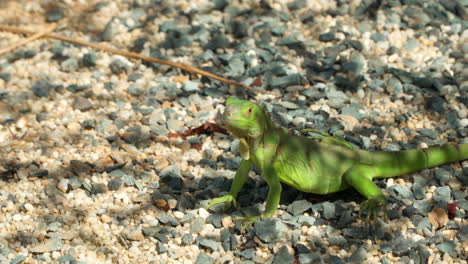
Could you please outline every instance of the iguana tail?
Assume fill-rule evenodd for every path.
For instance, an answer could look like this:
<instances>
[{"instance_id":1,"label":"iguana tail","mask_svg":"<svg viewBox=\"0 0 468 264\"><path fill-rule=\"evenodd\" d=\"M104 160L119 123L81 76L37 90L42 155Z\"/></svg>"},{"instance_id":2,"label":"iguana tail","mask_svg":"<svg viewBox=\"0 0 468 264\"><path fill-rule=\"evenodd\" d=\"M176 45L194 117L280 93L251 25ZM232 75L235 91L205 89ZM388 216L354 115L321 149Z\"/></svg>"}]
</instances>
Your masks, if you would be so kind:
<instances>
[{"instance_id":1,"label":"iguana tail","mask_svg":"<svg viewBox=\"0 0 468 264\"><path fill-rule=\"evenodd\" d=\"M380 178L393 177L437 166L444 164L468 159L468 144L451 145L446 145L421 149L407 150L395 152L366 152L361 155L361 163L366 164L369 160L369 163L376 171L374 178Z\"/></svg>"}]
</instances>

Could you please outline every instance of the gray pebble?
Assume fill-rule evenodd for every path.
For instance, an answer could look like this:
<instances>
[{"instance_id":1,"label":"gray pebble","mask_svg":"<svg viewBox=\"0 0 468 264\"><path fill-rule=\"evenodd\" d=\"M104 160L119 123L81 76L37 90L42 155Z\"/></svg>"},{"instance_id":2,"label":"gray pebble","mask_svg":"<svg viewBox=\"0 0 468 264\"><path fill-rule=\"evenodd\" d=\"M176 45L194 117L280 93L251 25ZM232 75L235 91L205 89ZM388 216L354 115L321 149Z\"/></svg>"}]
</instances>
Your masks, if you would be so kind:
<instances>
[{"instance_id":1,"label":"gray pebble","mask_svg":"<svg viewBox=\"0 0 468 264\"><path fill-rule=\"evenodd\" d=\"M78 67L78 62L76 59L72 58L68 58L62 62L60 66L61 66L61 70L64 72L73 72L77 71L79 66Z\"/></svg>"},{"instance_id":2,"label":"gray pebble","mask_svg":"<svg viewBox=\"0 0 468 264\"><path fill-rule=\"evenodd\" d=\"M158 253L162 254L167 252L169 251L167 247L165 246L167 245L165 245L159 241L157 241L156 245L156 249L158 252Z\"/></svg>"},{"instance_id":3,"label":"gray pebble","mask_svg":"<svg viewBox=\"0 0 468 264\"><path fill-rule=\"evenodd\" d=\"M149 227L143 227L142 230L143 235L147 237L155 237L161 230L162 229L161 226L151 226Z\"/></svg>"},{"instance_id":4,"label":"gray pebble","mask_svg":"<svg viewBox=\"0 0 468 264\"><path fill-rule=\"evenodd\" d=\"M72 104L73 109L83 111L87 111L93 108L92 102L88 99L81 96L75 98Z\"/></svg>"},{"instance_id":5,"label":"gray pebble","mask_svg":"<svg viewBox=\"0 0 468 264\"><path fill-rule=\"evenodd\" d=\"M218 241L217 243L214 239L202 237L198 236L196 240L198 244L204 248L209 249L213 251L216 251L218 248Z\"/></svg>"},{"instance_id":6,"label":"gray pebble","mask_svg":"<svg viewBox=\"0 0 468 264\"><path fill-rule=\"evenodd\" d=\"M229 158L225 159L225 168L231 170L237 170L239 167L242 160L241 158L237 157L235 158Z\"/></svg>"},{"instance_id":7,"label":"gray pebble","mask_svg":"<svg viewBox=\"0 0 468 264\"><path fill-rule=\"evenodd\" d=\"M197 217L191 222L190 227L190 232L196 234L200 232L204 229L205 225L205 220L203 218L199 217Z\"/></svg>"},{"instance_id":8,"label":"gray pebble","mask_svg":"<svg viewBox=\"0 0 468 264\"><path fill-rule=\"evenodd\" d=\"M115 60L111 62L109 66L112 73L116 74L127 73L130 71L130 65L129 65L121 59L115 59Z\"/></svg>"},{"instance_id":9,"label":"gray pebble","mask_svg":"<svg viewBox=\"0 0 468 264\"><path fill-rule=\"evenodd\" d=\"M53 8L47 12L46 17L46 21L49 22L56 22L63 18L64 17L64 13L61 9L57 8Z\"/></svg>"},{"instance_id":10,"label":"gray pebble","mask_svg":"<svg viewBox=\"0 0 468 264\"><path fill-rule=\"evenodd\" d=\"M434 201L439 202L446 203L450 200L451 196L451 190L449 186L444 186L442 187L437 187L434 193L433 197Z\"/></svg>"},{"instance_id":11,"label":"gray pebble","mask_svg":"<svg viewBox=\"0 0 468 264\"><path fill-rule=\"evenodd\" d=\"M297 200L299 201L295 201L289 205L287 210L291 213L291 214L296 216L301 214L310 209L312 204L306 200Z\"/></svg>"},{"instance_id":12,"label":"gray pebble","mask_svg":"<svg viewBox=\"0 0 468 264\"><path fill-rule=\"evenodd\" d=\"M294 263L294 258L288 251L288 250L287 246L282 246L275 256L273 262L271 263L276 264L290 264Z\"/></svg>"},{"instance_id":13,"label":"gray pebble","mask_svg":"<svg viewBox=\"0 0 468 264\"><path fill-rule=\"evenodd\" d=\"M456 244L452 241L444 241L444 242L437 245L437 248L444 253L446 253L452 256L453 257L457 255Z\"/></svg>"},{"instance_id":14,"label":"gray pebble","mask_svg":"<svg viewBox=\"0 0 468 264\"><path fill-rule=\"evenodd\" d=\"M10 264L17 264L21 263L26 260L26 257L22 255L19 255L17 256L10 261Z\"/></svg>"},{"instance_id":15,"label":"gray pebble","mask_svg":"<svg viewBox=\"0 0 468 264\"><path fill-rule=\"evenodd\" d=\"M54 251L58 251L62 249L63 245L62 240L60 239L55 238L51 238L31 248L30 251L34 253L44 253Z\"/></svg>"},{"instance_id":16,"label":"gray pebble","mask_svg":"<svg viewBox=\"0 0 468 264\"><path fill-rule=\"evenodd\" d=\"M414 196L410 189L406 186L400 185L394 185L390 187L389 186L388 190L391 196L396 199L402 202L403 202L406 200L414 200Z\"/></svg>"},{"instance_id":17,"label":"gray pebble","mask_svg":"<svg viewBox=\"0 0 468 264\"><path fill-rule=\"evenodd\" d=\"M0 79L4 80L6 82L10 81L11 77L11 73L6 73L6 72L4 73L0 73ZM0 91L0 95L5 94L9 91Z\"/></svg>"},{"instance_id":18,"label":"gray pebble","mask_svg":"<svg viewBox=\"0 0 468 264\"><path fill-rule=\"evenodd\" d=\"M266 219L261 219L256 221L254 225L254 230L256 235L264 242L268 243L276 241L280 236L281 232L282 232L286 229L284 225L279 220L270 218L264 218Z\"/></svg>"},{"instance_id":19,"label":"gray pebble","mask_svg":"<svg viewBox=\"0 0 468 264\"><path fill-rule=\"evenodd\" d=\"M131 83L129 86L127 91L130 95L135 96L139 96L144 94L144 89L141 83Z\"/></svg>"},{"instance_id":20,"label":"gray pebble","mask_svg":"<svg viewBox=\"0 0 468 264\"><path fill-rule=\"evenodd\" d=\"M193 237L192 234L188 233L185 233L182 237L181 239L182 245L187 246L191 245L193 241Z\"/></svg>"},{"instance_id":21,"label":"gray pebble","mask_svg":"<svg viewBox=\"0 0 468 264\"><path fill-rule=\"evenodd\" d=\"M157 218L161 223L166 224L171 224L169 225L175 226L179 225L179 222L173 217L164 213L159 213L157 216Z\"/></svg>"},{"instance_id":22,"label":"gray pebble","mask_svg":"<svg viewBox=\"0 0 468 264\"><path fill-rule=\"evenodd\" d=\"M34 94L35 95L39 97L48 97L50 92L54 87L53 85L52 85L48 82L44 80L39 80L32 85L32 90Z\"/></svg>"},{"instance_id":23,"label":"gray pebble","mask_svg":"<svg viewBox=\"0 0 468 264\"><path fill-rule=\"evenodd\" d=\"M119 190L122 186L123 185L123 181L120 179L113 179L109 181L107 186L110 191L115 191Z\"/></svg>"},{"instance_id":24,"label":"gray pebble","mask_svg":"<svg viewBox=\"0 0 468 264\"><path fill-rule=\"evenodd\" d=\"M96 54L94 52L90 52L85 54L84 54L81 61L83 65L83 66L88 67L92 67L96 66L97 58Z\"/></svg>"},{"instance_id":25,"label":"gray pebble","mask_svg":"<svg viewBox=\"0 0 468 264\"><path fill-rule=\"evenodd\" d=\"M335 40L335 34L332 32L326 32L328 33L323 33L319 35L319 40L322 42L330 42Z\"/></svg>"},{"instance_id":26,"label":"gray pebble","mask_svg":"<svg viewBox=\"0 0 468 264\"><path fill-rule=\"evenodd\" d=\"M445 185L451 177L452 174L451 171L448 170L443 168L439 168L435 170L434 174L436 178L439 182L441 185Z\"/></svg>"},{"instance_id":27,"label":"gray pebble","mask_svg":"<svg viewBox=\"0 0 468 264\"><path fill-rule=\"evenodd\" d=\"M328 262L330 264L345 264L345 261L341 258L337 256L330 256Z\"/></svg>"},{"instance_id":28,"label":"gray pebble","mask_svg":"<svg viewBox=\"0 0 468 264\"><path fill-rule=\"evenodd\" d=\"M205 254L201 253L197 256L195 263L196 264L212 264L214 263L214 259L211 257Z\"/></svg>"},{"instance_id":29,"label":"gray pebble","mask_svg":"<svg viewBox=\"0 0 468 264\"><path fill-rule=\"evenodd\" d=\"M167 121L167 125L168 129L174 131L179 132L184 130L185 128L185 122L182 120L171 119Z\"/></svg>"},{"instance_id":30,"label":"gray pebble","mask_svg":"<svg viewBox=\"0 0 468 264\"><path fill-rule=\"evenodd\" d=\"M426 215L429 213L432 206L432 203L428 202L430 201L422 200L416 200L413 205L413 206L417 211L418 213L422 215Z\"/></svg>"},{"instance_id":31,"label":"gray pebble","mask_svg":"<svg viewBox=\"0 0 468 264\"><path fill-rule=\"evenodd\" d=\"M105 193L107 190L107 186L105 184L99 183L94 183L96 184L92 184L92 186L91 193L95 195L98 194Z\"/></svg>"},{"instance_id":32,"label":"gray pebble","mask_svg":"<svg viewBox=\"0 0 468 264\"><path fill-rule=\"evenodd\" d=\"M102 40L107 41L111 41L114 36L118 33L118 31L117 27L118 27L117 23L119 23L118 18L114 17L112 17L106 25L101 35Z\"/></svg>"}]
</instances>

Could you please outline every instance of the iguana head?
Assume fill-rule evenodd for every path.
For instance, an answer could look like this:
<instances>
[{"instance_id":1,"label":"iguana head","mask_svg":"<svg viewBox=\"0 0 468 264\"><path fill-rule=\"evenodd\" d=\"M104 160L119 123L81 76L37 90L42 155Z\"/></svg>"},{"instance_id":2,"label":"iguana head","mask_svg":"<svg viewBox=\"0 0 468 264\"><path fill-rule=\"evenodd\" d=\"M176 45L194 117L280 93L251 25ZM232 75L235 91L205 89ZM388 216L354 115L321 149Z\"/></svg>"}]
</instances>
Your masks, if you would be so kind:
<instances>
[{"instance_id":1,"label":"iguana head","mask_svg":"<svg viewBox=\"0 0 468 264\"><path fill-rule=\"evenodd\" d=\"M254 103L248 101L242 100L235 98L229 98L226 102L226 107L223 116L223 121L228 131L238 138L256 137L262 134L265 127L266 121L266 117L264 112L262 108L258 105Z\"/></svg>"}]
</instances>

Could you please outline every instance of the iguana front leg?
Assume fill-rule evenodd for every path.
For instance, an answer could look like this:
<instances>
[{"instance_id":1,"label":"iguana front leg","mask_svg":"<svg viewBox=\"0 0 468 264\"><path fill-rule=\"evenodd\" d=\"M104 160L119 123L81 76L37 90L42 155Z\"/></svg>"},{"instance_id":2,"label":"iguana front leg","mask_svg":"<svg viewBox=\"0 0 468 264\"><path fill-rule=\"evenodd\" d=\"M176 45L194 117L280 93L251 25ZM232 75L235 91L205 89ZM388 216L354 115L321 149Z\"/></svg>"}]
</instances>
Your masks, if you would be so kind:
<instances>
[{"instance_id":1,"label":"iguana front leg","mask_svg":"<svg viewBox=\"0 0 468 264\"><path fill-rule=\"evenodd\" d=\"M231 206L231 204L237 207L237 196L240 191L248 178L248 174L252 166L252 162L249 160L243 159L240 164L240 166L235 175L232 183L230 189L229 194L216 198L210 201L207 208L208 209L218 204L225 203L224 210L225 210Z\"/></svg>"},{"instance_id":2,"label":"iguana front leg","mask_svg":"<svg viewBox=\"0 0 468 264\"><path fill-rule=\"evenodd\" d=\"M267 196L265 208L264 212L258 216L239 217L235 219L238 220L244 221L241 227L241 232L242 232L255 222L257 218L262 217L269 218L273 216L276 211L278 207L281 195L282 189L280 181L278 176L272 166L267 166L263 172L265 180L269 186L269 190Z\"/></svg>"},{"instance_id":3,"label":"iguana front leg","mask_svg":"<svg viewBox=\"0 0 468 264\"><path fill-rule=\"evenodd\" d=\"M386 211L386 199L379 187L372 181L373 177L377 175L376 174L374 167L365 165L356 165L351 168L346 172L343 179L365 197L368 199L361 204L361 212L367 211L366 223L368 224L371 219L375 221L377 219L379 210L384 212L384 218L388 217L387 216Z\"/></svg>"}]
</instances>

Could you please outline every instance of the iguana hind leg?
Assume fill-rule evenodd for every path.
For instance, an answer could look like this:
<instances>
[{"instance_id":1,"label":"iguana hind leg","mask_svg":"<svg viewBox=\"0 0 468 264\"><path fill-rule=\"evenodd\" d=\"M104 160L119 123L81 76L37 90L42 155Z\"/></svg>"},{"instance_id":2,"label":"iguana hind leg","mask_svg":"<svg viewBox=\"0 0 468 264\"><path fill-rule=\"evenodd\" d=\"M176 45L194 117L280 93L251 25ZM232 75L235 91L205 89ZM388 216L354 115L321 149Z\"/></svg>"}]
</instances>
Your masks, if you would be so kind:
<instances>
[{"instance_id":1,"label":"iguana hind leg","mask_svg":"<svg viewBox=\"0 0 468 264\"><path fill-rule=\"evenodd\" d=\"M372 166L364 165L357 165L352 167L345 173L344 178L345 181L354 188L365 197L368 199L362 203L361 208L361 212L365 211L367 212L366 223L369 223L370 220L376 220L378 216L379 211L384 211L384 218L388 217L387 216L386 211L386 199L381 190L372 180L376 173Z\"/></svg>"}]
</instances>

